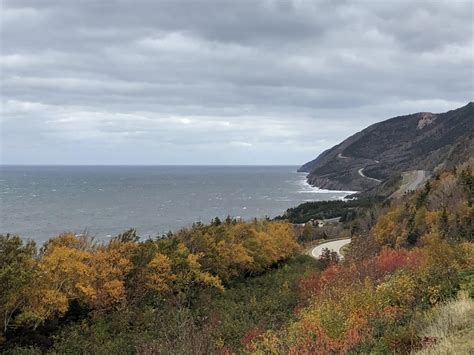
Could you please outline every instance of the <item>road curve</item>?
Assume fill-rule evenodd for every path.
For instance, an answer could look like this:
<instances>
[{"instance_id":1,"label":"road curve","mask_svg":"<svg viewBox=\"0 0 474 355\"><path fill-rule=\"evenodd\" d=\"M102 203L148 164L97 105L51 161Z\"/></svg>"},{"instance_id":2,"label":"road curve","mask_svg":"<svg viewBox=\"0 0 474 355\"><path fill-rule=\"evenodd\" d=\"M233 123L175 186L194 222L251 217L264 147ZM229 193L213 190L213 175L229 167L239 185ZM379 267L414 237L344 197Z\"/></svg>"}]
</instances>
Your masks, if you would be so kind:
<instances>
[{"instance_id":1,"label":"road curve","mask_svg":"<svg viewBox=\"0 0 474 355\"><path fill-rule=\"evenodd\" d=\"M371 180L375 181L379 183L383 180L381 180L374 178L366 176L363 172L364 168L360 168L358 171L358 173L360 176L370 180ZM339 153L337 156L338 158L343 159L347 159L350 158L345 156L341 153ZM377 160L372 160L377 164L381 163Z\"/></svg>"},{"instance_id":2,"label":"road curve","mask_svg":"<svg viewBox=\"0 0 474 355\"><path fill-rule=\"evenodd\" d=\"M342 254L340 253L340 249L344 246L350 243L351 239L340 239L342 240L337 240L324 243L319 245L315 247L311 250L311 256L315 258L319 258L322 254L323 249L327 248L331 251L337 252L342 258Z\"/></svg>"}]
</instances>

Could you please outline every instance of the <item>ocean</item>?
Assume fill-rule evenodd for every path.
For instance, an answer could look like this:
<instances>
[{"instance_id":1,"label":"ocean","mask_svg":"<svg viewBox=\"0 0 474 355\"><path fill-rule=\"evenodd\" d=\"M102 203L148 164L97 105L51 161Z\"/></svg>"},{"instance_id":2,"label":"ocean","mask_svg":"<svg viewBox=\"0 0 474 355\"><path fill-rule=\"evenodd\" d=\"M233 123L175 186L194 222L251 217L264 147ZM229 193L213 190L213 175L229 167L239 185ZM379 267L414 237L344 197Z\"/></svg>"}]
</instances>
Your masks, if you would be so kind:
<instances>
[{"instance_id":1,"label":"ocean","mask_svg":"<svg viewBox=\"0 0 474 355\"><path fill-rule=\"evenodd\" d=\"M272 218L283 213L286 209L307 201L342 199L348 192L320 190L307 184L304 173L296 173L297 166L0 166L0 234L10 233L33 239L40 243L65 231L82 233L86 231L100 239L105 239L131 228L136 228L141 237L155 236L190 225L197 221L208 222L216 216L223 219L228 215L245 219L268 217Z\"/></svg>"}]
</instances>

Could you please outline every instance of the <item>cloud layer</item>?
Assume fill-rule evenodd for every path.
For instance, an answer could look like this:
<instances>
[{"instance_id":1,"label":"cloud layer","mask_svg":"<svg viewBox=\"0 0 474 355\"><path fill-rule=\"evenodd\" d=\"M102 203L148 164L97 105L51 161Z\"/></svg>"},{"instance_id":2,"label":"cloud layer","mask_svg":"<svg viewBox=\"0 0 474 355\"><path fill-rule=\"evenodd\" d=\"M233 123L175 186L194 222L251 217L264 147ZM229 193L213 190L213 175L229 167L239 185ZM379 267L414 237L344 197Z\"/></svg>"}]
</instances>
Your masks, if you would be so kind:
<instances>
[{"instance_id":1,"label":"cloud layer","mask_svg":"<svg viewBox=\"0 0 474 355\"><path fill-rule=\"evenodd\" d=\"M0 61L2 69L1 161L5 163L66 164L300 164L371 123L396 115L421 111L441 112L463 105L473 98L473 9L470 1L439 0L435 1L182 1L114 0L102 1L4 0L1 19L2 48Z\"/></svg>"}]
</instances>

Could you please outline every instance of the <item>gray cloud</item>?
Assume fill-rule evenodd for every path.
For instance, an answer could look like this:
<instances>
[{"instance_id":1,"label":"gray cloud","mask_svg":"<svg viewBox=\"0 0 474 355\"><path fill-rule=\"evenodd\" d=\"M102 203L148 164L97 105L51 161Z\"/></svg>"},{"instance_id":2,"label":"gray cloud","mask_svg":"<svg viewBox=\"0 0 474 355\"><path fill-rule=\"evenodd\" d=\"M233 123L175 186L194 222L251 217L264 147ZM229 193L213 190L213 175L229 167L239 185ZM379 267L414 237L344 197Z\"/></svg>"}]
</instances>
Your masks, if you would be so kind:
<instances>
[{"instance_id":1,"label":"gray cloud","mask_svg":"<svg viewBox=\"0 0 474 355\"><path fill-rule=\"evenodd\" d=\"M421 111L440 112L463 105L473 97L473 9L470 1L277 1L102 1L4 0L1 20L2 48L0 61L2 68L1 154L3 163L118 163L165 164L174 163L297 164L313 158L318 153L371 123L396 115Z\"/></svg>"}]
</instances>

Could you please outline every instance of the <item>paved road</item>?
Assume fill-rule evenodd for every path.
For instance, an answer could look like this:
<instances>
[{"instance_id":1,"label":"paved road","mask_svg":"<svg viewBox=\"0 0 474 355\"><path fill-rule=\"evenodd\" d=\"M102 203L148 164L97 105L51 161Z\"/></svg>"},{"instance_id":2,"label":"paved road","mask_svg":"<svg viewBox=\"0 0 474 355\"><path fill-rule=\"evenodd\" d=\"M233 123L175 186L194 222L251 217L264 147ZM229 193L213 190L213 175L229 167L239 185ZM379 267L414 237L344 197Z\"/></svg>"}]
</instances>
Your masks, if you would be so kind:
<instances>
[{"instance_id":1,"label":"paved road","mask_svg":"<svg viewBox=\"0 0 474 355\"><path fill-rule=\"evenodd\" d=\"M363 172L364 168L362 168L358 170L358 174L363 177L371 180L376 181L380 183L381 181L381 180L374 178L369 177L365 175L364 174ZM343 159L347 159L350 157L343 156L342 153L339 153L337 156L338 158ZM377 160L375 160L373 161L377 164L381 163Z\"/></svg>"},{"instance_id":2,"label":"paved road","mask_svg":"<svg viewBox=\"0 0 474 355\"><path fill-rule=\"evenodd\" d=\"M406 189L406 191L411 191L415 190L421 185L425 178L426 174L424 170L417 170L415 179L409 183Z\"/></svg>"},{"instance_id":3,"label":"paved road","mask_svg":"<svg viewBox=\"0 0 474 355\"><path fill-rule=\"evenodd\" d=\"M358 174L363 177L368 179L376 181L380 183L381 181L381 180L374 178L369 177L364 174L363 172L364 168L362 168L358 170Z\"/></svg>"},{"instance_id":4,"label":"paved road","mask_svg":"<svg viewBox=\"0 0 474 355\"><path fill-rule=\"evenodd\" d=\"M315 247L311 250L311 254L314 258L318 258L321 256L323 249L327 248L328 249L336 252L342 257L340 250L342 247L350 243L351 239L340 239L342 240L337 240L321 244Z\"/></svg>"}]
</instances>

